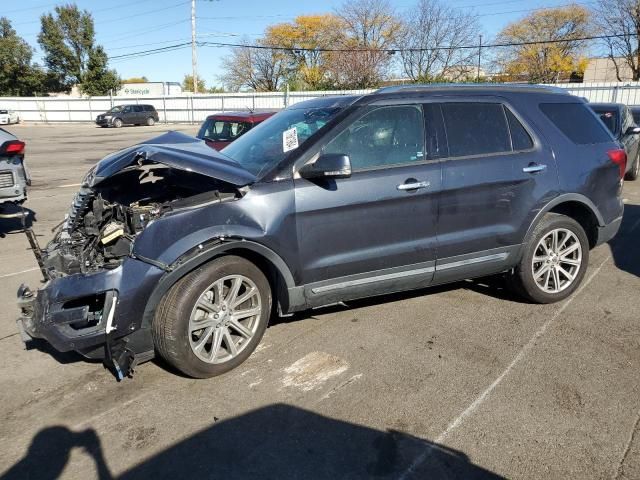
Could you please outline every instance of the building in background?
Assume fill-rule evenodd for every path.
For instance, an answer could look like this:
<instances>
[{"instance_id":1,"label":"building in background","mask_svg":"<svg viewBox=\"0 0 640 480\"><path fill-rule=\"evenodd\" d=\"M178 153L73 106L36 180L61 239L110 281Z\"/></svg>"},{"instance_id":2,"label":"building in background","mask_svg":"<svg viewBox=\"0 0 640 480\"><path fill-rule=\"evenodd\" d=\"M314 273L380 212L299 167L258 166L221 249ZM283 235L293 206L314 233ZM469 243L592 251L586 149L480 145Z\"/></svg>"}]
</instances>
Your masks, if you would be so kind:
<instances>
[{"instance_id":1,"label":"building in background","mask_svg":"<svg viewBox=\"0 0 640 480\"><path fill-rule=\"evenodd\" d=\"M624 59L625 58L616 58L616 63L610 57L590 59L584 73L583 83L604 82L633 81L633 77L632 72ZM616 65L617 63L619 74L619 79L616 72Z\"/></svg>"},{"instance_id":2,"label":"building in background","mask_svg":"<svg viewBox=\"0 0 640 480\"><path fill-rule=\"evenodd\" d=\"M116 94L116 96L154 97L163 96L179 95L183 93L182 85L178 82L145 82L143 83L123 83L121 89Z\"/></svg>"}]
</instances>

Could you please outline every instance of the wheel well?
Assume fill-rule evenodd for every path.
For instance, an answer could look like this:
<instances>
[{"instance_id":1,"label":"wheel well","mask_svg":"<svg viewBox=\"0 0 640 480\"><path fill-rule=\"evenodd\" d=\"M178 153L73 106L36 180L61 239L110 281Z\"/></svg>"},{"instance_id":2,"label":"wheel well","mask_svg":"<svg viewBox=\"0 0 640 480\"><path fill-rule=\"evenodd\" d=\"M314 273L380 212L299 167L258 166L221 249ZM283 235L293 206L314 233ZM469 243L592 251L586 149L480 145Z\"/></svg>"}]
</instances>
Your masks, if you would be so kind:
<instances>
[{"instance_id":1,"label":"wheel well","mask_svg":"<svg viewBox=\"0 0 640 480\"><path fill-rule=\"evenodd\" d=\"M278 268L272 262L262 255L252 250L241 248L233 248L223 252L220 256L229 255L235 255L246 259L254 264L263 272L267 279L271 288L274 308L280 304L282 311L288 310L289 301L287 293L287 289L286 282Z\"/></svg>"},{"instance_id":2,"label":"wheel well","mask_svg":"<svg viewBox=\"0 0 640 480\"><path fill-rule=\"evenodd\" d=\"M578 222L583 228L588 237L590 248L592 248L597 244L598 230L598 221L594 213L589 207L582 203L574 201L568 201L555 206L550 211L550 213L558 213L572 218Z\"/></svg>"}]
</instances>

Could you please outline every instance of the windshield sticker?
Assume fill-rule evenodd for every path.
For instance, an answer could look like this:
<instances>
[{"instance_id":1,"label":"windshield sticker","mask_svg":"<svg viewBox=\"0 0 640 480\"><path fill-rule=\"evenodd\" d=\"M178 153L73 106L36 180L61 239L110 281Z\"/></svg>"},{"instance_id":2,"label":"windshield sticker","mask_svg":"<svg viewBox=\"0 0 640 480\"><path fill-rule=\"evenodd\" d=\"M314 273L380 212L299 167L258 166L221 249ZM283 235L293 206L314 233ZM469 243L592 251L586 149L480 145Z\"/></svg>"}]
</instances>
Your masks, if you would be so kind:
<instances>
[{"instance_id":1,"label":"windshield sticker","mask_svg":"<svg viewBox=\"0 0 640 480\"><path fill-rule=\"evenodd\" d=\"M285 153L292 150L296 149L298 146L298 139L296 127L291 128L291 129L284 131L282 135L283 137L283 152Z\"/></svg>"}]
</instances>

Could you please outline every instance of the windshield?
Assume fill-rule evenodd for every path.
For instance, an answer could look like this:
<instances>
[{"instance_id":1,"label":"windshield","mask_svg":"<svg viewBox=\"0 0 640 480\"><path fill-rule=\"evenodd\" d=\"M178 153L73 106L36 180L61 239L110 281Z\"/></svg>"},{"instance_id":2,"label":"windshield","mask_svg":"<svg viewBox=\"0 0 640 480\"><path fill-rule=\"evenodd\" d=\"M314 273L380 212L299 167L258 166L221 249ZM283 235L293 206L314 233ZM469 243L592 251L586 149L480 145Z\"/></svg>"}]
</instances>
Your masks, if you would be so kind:
<instances>
[{"instance_id":1,"label":"windshield","mask_svg":"<svg viewBox=\"0 0 640 480\"><path fill-rule=\"evenodd\" d=\"M618 115L617 111L612 109L594 108L594 110L612 133L617 134L617 119Z\"/></svg>"},{"instance_id":2,"label":"windshield","mask_svg":"<svg viewBox=\"0 0 640 480\"><path fill-rule=\"evenodd\" d=\"M333 106L321 108L294 108L285 110L271 117L234 142L223 149L224 154L230 157L257 177L275 167L286 157L289 152L298 148L312 135L318 131L340 111L342 107Z\"/></svg>"},{"instance_id":3,"label":"windshield","mask_svg":"<svg viewBox=\"0 0 640 480\"><path fill-rule=\"evenodd\" d=\"M214 119L207 119L202 126L197 136L197 138L219 142L229 142L234 140L248 131L251 127L251 123L240 121L229 121L212 118Z\"/></svg>"},{"instance_id":4,"label":"windshield","mask_svg":"<svg viewBox=\"0 0 640 480\"><path fill-rule=\"evenodd\" d=\"M123 107L124 106L116 106L107 111L107 113L118 113L122 111Z\"/></svg>"}]
</instances>

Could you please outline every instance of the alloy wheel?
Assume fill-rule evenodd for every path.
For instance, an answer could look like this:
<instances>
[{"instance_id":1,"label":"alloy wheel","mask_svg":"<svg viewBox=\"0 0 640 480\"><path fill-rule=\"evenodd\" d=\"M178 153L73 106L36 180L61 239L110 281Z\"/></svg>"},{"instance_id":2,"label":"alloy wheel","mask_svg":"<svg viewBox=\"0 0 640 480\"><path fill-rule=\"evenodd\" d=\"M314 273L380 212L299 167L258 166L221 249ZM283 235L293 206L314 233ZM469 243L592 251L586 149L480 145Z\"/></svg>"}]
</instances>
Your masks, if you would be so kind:
<instances>
[{"instance_id":1,"label":"alloy wheel","mask_svg":"<svg viewBox=\"0 0 640 480\"><path fill-rule=\"evenodd\" d=\"M219 279L207 288L199 297L192 311L189 322L188 333L190 346L194 354L201 360L207 363L217 364L224 363L236 357L250 342L257 330L262 310L260 293L255 283L247 277L242 275L230 275Z\"/></svg>"},{"instance_id":2,"label":"alloy wheel","mask_svg":"<svg viewBox=\"0 0 640 480\"><path fill-rule=\"evenodd\" d=\"M558 293L569 287L574 281L582 265L582 247L578 238L572 231L560 227L545 234L536 246L532 260L532 270L534 281L539 288L546 293Z\"/></svg>"}]
</instances>

